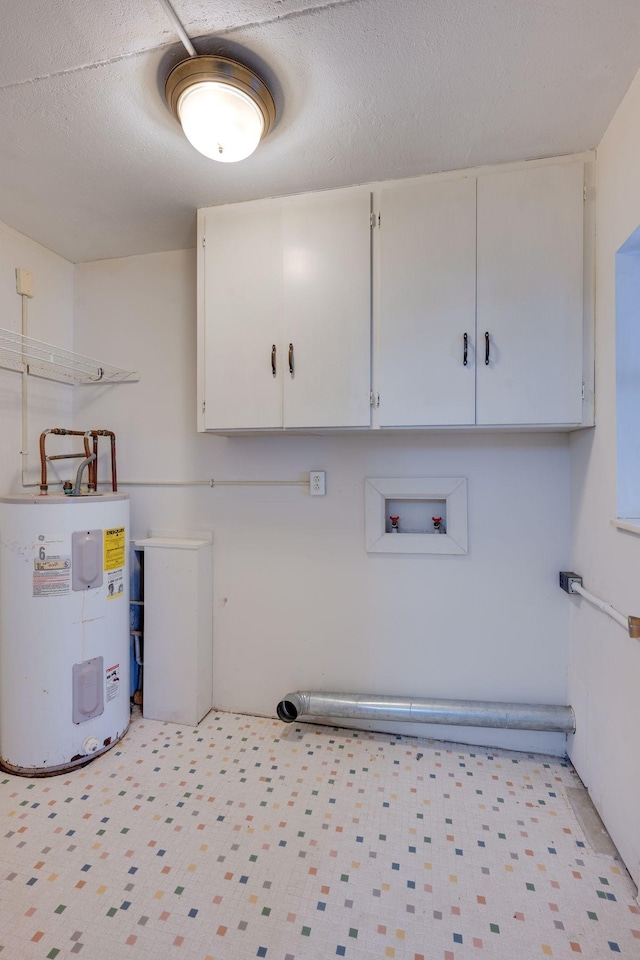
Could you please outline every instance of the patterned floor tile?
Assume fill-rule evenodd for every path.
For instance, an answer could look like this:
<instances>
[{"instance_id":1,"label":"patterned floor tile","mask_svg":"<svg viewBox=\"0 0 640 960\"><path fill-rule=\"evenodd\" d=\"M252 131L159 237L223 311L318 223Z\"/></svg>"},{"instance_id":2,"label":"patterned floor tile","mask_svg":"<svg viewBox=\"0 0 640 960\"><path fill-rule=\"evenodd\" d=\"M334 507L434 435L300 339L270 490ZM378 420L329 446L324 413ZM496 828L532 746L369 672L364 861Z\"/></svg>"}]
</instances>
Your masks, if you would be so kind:
<instances>
[{"instance_id":1,"label":"patterned floor tile","mask_svg":"<svg viewBox=\"0 0 640 960\"><path fill-rule=\"evenodd\" d=\"M135 718L126 739L82 770L39 781L0 775L0 959L41 960L165 960L326 960L337 956L354 960L502 960L640 958L640 911L623 864L593 852L573 813L565 792L579 783L569 763L553 758L308 725L286 725L267 719L212 713L196 729Z\"/></svg>"}]
</instances>

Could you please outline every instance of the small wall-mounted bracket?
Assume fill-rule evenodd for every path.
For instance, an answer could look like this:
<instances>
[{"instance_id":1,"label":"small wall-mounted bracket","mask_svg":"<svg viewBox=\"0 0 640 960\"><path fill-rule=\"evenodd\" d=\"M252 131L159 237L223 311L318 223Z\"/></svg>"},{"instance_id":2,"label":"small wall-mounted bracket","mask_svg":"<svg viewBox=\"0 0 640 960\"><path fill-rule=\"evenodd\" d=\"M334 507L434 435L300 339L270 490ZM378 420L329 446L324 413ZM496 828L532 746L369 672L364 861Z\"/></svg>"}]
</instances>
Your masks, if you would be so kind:
<instances>
[{"instance_id":1,"label":"small wall-mounted bracket","mask_svg":"<svg viewBox=\"0 0 640 960\"><path fill-rule=\"evenodd\" d=\"M570 594L577 593L574 589L575 584L582 586L582 577L570 571L561 571L559 574L559 586L566 592Z\"/></svg>"},{"instance_id":2,"label":"small wall-mounted bracket","mask_svg":"<svg viewBox=\"0 0 640 960\"><path fill-rule=\"evenodd\" d=\"M640 617L632 616L628 616L628 628L630 637L636 639L640 639Z\"/></svg>"},{"instance_id":3,"label":"small wall-mounted bracket","mask_svg":"<svg viewBox=\"0 0 640 960\"><path fill-rule=\"evenodd\" d=\"M34 298L34 287L33 274L29 271L23 268L16 268L16 291L19 295Z\"/></svg>"}]
</instances>

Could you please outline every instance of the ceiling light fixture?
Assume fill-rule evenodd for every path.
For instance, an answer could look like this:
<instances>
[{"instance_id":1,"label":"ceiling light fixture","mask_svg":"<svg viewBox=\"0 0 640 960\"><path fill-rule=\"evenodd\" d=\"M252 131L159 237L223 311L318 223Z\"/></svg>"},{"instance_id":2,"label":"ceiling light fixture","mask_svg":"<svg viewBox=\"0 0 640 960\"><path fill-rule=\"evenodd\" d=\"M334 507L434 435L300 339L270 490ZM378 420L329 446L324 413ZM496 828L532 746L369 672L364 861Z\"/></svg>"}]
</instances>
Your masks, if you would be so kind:
<instances>
[{"instance_id":1,"label":"ceiling light fixture","mask_svg":"<svg viewBox=\"0 0 640 960\"><path fill-rule=\"evenodd\" d=\"M275 105L270 92L264 83L253 71L236 61L220 56L192 56L174 67L166 80L165 93L168 105L180 123L187 138L198 151L211 159L223 162L234 162L247 158L273 126L275 119Z\"/></svg>"},{"instance_id":2,"label":"ceiling light fixture","mask_svg":"<svg viewBox=\"0 0 640 960\"><path fill-rule=\"evenodd\" d=\"M166 81L165 94L168 105L180 123L187 138L196 149L209 158L223 162L235 162L246 158L253 152L275 123L275 105L271 94L264 82L251 70L237 61L219 56L198 55L170 0L159 0L189 55L189 59L181 62L173 68Z\"/></svg>"}]
</instances>

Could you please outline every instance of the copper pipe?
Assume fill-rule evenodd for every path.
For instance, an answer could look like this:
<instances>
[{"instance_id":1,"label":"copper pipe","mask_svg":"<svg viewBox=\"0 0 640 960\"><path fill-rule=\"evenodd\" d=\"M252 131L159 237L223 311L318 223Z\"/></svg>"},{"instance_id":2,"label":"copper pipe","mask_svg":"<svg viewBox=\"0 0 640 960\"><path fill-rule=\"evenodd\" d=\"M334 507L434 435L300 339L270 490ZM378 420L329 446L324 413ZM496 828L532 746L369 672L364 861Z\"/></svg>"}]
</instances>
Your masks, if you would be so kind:
<instances>
[{"instance_id":1,"label":"copper pipe","mask_svg":"<svg viewBox=\"0 0 640 960\"><path fill-rule=\"evenodd\" d=\"M87 433L86 431L71 430L64 428L52 428L41 432L39 443L41 463L41 471L40 494L45 496L48 492L47 473L47 459L45 449L46 438L47 434L82 436L84 440L85 459L91 455Z\"/></svg>"},{"instance_id":2,"label":"copper pipe","mask_svg":"<svg viewBox=\"0 0 640 960\"><path fill-rule=\"evenodd\" d=\"M94 432L93 437L93 447L94 459L89 463L88 472L88 479L89 489L97 493L97 477L98 455L98 439Z\"/></svg>"},{"instance_id":3,"label":"copper pipe","mask_svg":"<svg viewBox=\"0 0 640 960\"><path fill-rule=\"evenodd\" d=\"M41 496L48 492L47 473L47 460L75 458L82 456L82 454L64 454L47 457L45 450L46 437L48 433L59 435L80 436L84 437L84 458L89 460L88 467L88 486L97 492L98 484L97 460L98 450L98 437L103 436L110 438L111 467L112 491L117 493L116 441L114 432L106 430L92 430L88 431L72 430L64 428L53 428L41 432L40 439L41 476L40 488ZM89 444L89 437L92 437L93 452L95 456L91 460L91 452Z\"/></svg>"},{"instance_id":4,"label":"copper pipe","mask_svg":"<svg viewBox=\"0 0 640 960\"><path fill-rule=\"evenodd\" d=\"M117 493L117 482L116 459L116 445L115 434L111 433L110 437L111 449L112 480L112 491Z\"/></svg>"},{"instance_id":5,"label":"copper pipe","mask_svg":"<svg viewBox=\"0 0 640 960\"><path fill-rule=\"evenodd\" d=\"M41 433L39 441L39 445L41 465L41 470L40 493L42 495L46 494L48 489L47 480L47 472L45 448L45 441L47 433L46 431Z\"/></svg>"},{"instance_id":6,"label":"copper pipe","mask_svg":"<svg viewBox=\"0 0 640 960\"><path fill-rule=\"evenodd\" d=\"M84 453L68 453L70 454L50 455L45 458L48 462L57 460L66 459L77 459L86 457Z\"/></svg>"},{"instance_id":7,"label":"copper pipe","mask_svg":"<svg viewBox=\"0 0 640 960\"><path fill-rule=\"evenodd\" d=\"M98 430L96 431L91 431L93 436L104 436L110 438L111 468L112 490L113 492L117 492L117 478L116 455L116 439L114 431L102 430ZM97 466L96 468L96 490L97 488Z\"/></svg>"}]
</instances>

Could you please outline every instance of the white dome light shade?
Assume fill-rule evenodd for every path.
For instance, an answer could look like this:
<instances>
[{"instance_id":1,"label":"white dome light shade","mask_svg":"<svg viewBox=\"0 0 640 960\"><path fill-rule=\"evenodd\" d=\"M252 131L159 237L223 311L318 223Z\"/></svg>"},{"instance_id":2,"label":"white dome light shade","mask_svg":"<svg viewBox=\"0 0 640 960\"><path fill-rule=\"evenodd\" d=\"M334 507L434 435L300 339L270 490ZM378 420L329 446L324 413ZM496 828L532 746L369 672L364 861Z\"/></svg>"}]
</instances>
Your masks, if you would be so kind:
<instances>
[{"instance_id":1,"label":"white dome light shade","mask_svg":"<svg viewBox=\"0 0 640 960\"><path fill-rule=\"evenodd\" d=\"M233 162L243 160L254 152L260 141L264 128L263 117L255 102L245 93L221 82L204 82L195 84L186 90L179 99L177 109L185 136L198 151L211 159L223 162Z\"/></svg>"},{"instance_id":2,"label":"white dome light shade","mask_svg":"<svg viewBox=\"0 0 640 960\"><path fill-rule=\"evenodd\" d=\"M255 150L261 140L270 130L275 120L275 106L269 90L256 74L236 61L214 56L197 56L184 61L177 65L168 76L165 89L168 104L181 125L188 140L200 153L216 161L233 162L245 159Z\"/></svg>"}]
</instances>

